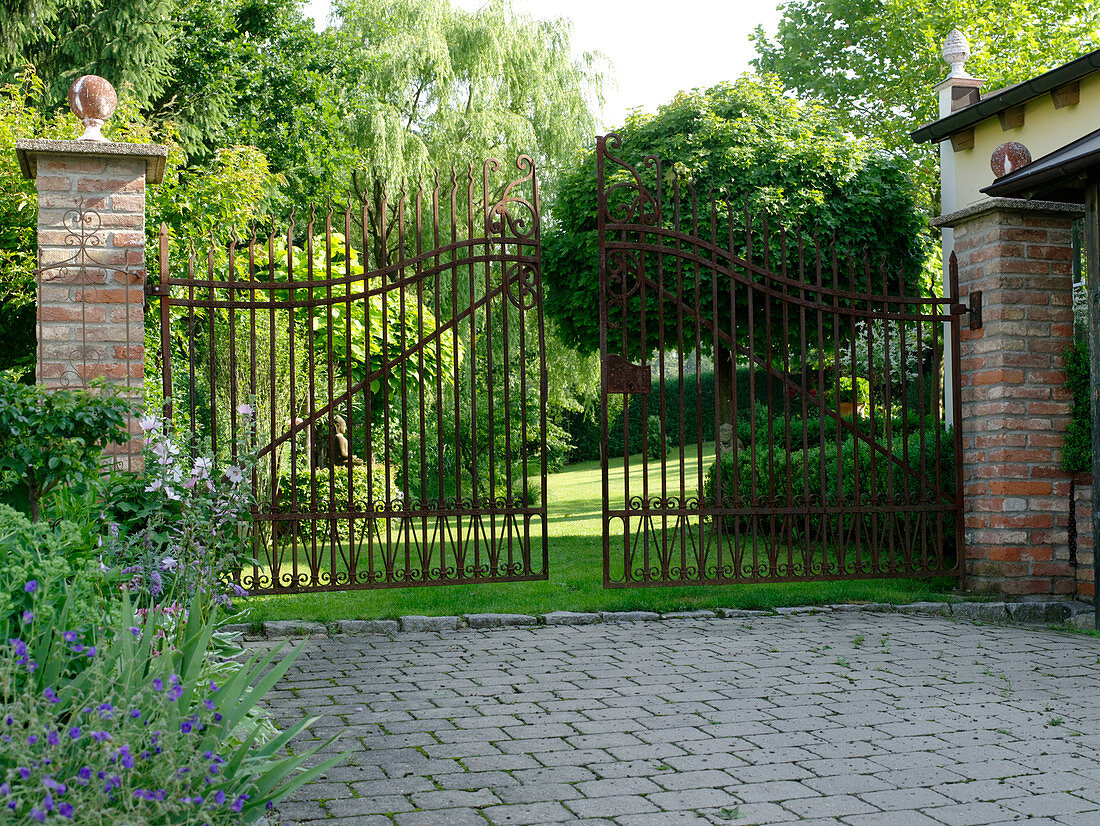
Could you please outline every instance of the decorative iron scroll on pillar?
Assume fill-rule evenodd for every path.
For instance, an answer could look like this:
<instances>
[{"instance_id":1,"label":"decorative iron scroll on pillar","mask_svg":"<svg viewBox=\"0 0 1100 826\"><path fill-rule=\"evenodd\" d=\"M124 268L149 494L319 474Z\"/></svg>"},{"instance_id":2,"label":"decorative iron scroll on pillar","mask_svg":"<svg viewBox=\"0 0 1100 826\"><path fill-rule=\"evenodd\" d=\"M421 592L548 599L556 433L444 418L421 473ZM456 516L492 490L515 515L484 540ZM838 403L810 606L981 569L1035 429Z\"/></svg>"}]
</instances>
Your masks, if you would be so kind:
<instances>
[{"instance_id":1,"label":"decorative iron scroll on pillar","mask_svg":"<svg viewBox=\"0 0 1100 826\"><path fill-rule=\"evenodd\" d=\"M97 313L106 311L98 295L109 266L92 254L97 248L103 248L102 221L99 211L86 208L86 200L78 197L74 207L65 213L63 245L73 248L72 254L65 260L42 266L43 250L39 246L38 289L38 377L53 387L68 389L89 387L89 377L101 373L93 367L106 362L105 343L89 343L89 326L103 321ZM44 334L43 315L58 305L77 308L80 317L72 318L73 326L79 325L79 337L67 342L51 342ZM47 363L55 367L48 370Z\"/></svg>"}]
</instances>

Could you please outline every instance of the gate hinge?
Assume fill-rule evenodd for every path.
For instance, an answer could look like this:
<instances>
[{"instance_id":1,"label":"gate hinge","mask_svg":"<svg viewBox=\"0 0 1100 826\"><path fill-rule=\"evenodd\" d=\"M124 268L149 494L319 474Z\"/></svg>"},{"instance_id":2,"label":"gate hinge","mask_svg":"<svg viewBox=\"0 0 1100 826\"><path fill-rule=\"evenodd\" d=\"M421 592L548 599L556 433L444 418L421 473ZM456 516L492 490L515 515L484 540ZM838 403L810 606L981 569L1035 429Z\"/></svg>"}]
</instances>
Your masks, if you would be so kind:
<instances>
[{"instance_id":1,"label":"gate hinge","mask_svg":"<svg viewBox=\"0 0 1100 826\"><path fill-rule=\"evenodd\" d=\"M609 354L605 363L607 380L606 387L606 393L617 394L633 394L637 393L650 394L652 387L652 373L648 364L634 365L618 354Z\"/></svg>"},{"instance_id":2,"label":"gate hinge","mask_svg":"<svg viewBox=\"0 0 1100 826\"><path fill-rule=\"evenodd\" d=\"M145 295L148 297L163 297L171 295L169 286L158 283L146 282L145 287Z\"/></svg>"}]
</instances>

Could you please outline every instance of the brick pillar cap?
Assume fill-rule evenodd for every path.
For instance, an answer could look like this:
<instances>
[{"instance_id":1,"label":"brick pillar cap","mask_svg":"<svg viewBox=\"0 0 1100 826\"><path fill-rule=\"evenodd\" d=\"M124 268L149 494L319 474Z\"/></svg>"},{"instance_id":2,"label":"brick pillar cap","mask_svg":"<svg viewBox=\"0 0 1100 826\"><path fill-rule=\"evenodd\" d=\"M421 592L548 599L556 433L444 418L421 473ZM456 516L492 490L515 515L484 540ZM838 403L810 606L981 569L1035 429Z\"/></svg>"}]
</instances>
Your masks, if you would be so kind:
<instances>
[{"instance_id":1,"label":"brick pillar cap","mask_svg":"<svg viewBox=\"0 0 1100 826\"><path fill-rule=\"evenodd\" d=\"M998 198L988 198L951 213L932 219L931 224L937 227L953 227L993 212L1001 211L1032 214L1058 215L1070 219L1084 216L1084 205L1063 202L996 197Z\"/></svg>"},{"instance_id":2,"label":"brick pillar cap","mask_svg":"<svg viewBox=\"0 0 1100 826\"><path fill-rule=\"evenodd\" d=\"M155 144L146 144L34 139L18 139L16 143L16 152L22 174L27 180L36 178L38 158L48 159L70 156L86 158L105 157L115 158L126 157L144 160L146 164L146 180L148 184L160 184L163 178L168 150L166 146Z\"/></svg>"}]
</instances>

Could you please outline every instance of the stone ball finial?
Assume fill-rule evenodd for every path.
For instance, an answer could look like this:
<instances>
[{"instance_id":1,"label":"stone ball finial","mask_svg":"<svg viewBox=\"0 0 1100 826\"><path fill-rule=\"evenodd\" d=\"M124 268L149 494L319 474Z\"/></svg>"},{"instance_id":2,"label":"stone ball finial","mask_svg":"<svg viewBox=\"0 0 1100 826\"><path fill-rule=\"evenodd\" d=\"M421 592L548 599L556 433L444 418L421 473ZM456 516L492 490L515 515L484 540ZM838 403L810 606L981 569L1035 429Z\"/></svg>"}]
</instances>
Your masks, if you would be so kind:
<instances>
[{"instance_id":1,"label":"stone ball finial","mask_svg":"<svg viewBox=\"0 0 1100 826\"><path fill-rule=\"evenodd\" d=\"M85 75L77 79L70 88L68 95L69 106L85 126L85 132L76 140L106 142L106 138L102 135L101 129L106 120L110 118L117 108L117 95L112 85L104 78L93 75Z\"/></svg>"},{"instance_id":2,"label":"stone ball finial","mask_svg":"<svg viewBox=\"0 0 1100 826\"><path fill-rule=\"evenodd\" d=\"M943 45L942 54L944 61L950 65L950 76L967 76L964 66L971 54L969 44L963 33L957 29L953 29L947 36Z\"/></svg>"},{"instance_id":3,"label":"stone ball finial","mask_svg":"<svg viewBox=\"0 0 1100 826\"><path fill-rule=\"evenodd\" d=\"M991 168L997 178L1001 177L1030 164L1032 160L1030 152L1024 144L1014 141L1004 143L997 147L991 155Z\"/></svg>"}]
</instances>

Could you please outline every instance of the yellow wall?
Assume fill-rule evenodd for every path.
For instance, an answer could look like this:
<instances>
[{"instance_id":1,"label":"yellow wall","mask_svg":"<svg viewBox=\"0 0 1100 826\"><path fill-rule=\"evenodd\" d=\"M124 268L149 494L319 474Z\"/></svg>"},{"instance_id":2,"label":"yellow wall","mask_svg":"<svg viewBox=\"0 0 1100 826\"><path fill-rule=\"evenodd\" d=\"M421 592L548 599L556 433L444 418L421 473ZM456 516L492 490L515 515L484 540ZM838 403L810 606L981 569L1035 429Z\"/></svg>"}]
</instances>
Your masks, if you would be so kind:
<instances>
[{"instance_id":1,"label":"yellow wall","mask_svg":"<svg viewBox=\"0 0 1100 826\"><path fill-rule=\"evenodd\" d=\"M991 184L995 177L990 165L990 158L996 148L1007 141L1018 141L1027 147L1033 159L1037 159L1083 136L1100 128L1100 72L1081 79L1079 103L1055 110L1050 93L1045 93L1026 102L1024 123L1022 127L1003 130L996 115L975 124L974 148L954 153L956 172L956 209L960 209L988 197L980 193L980 189Z\"/></svg>"}]
</instances>

